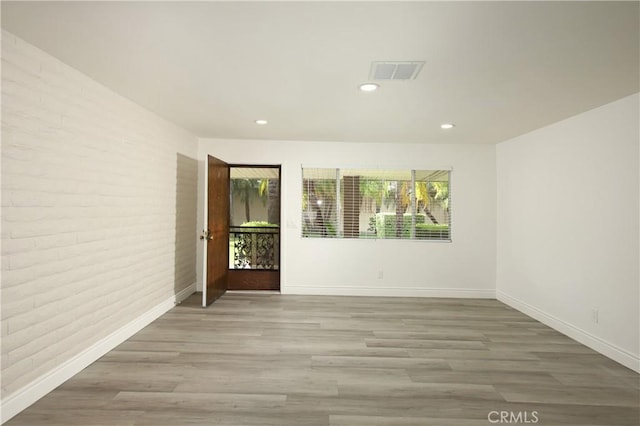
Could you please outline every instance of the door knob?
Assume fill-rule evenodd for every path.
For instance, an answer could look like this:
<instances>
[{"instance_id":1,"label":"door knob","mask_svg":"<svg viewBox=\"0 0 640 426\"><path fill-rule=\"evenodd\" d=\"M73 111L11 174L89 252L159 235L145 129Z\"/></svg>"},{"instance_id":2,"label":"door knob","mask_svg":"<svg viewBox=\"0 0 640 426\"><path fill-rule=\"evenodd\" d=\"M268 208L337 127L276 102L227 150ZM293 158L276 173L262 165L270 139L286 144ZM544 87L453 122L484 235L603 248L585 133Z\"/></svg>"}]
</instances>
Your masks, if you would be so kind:
<instances>
[{"instance_id":1,"label":"door knob","mask_svg":"<svg viewBox=\"0 0 640 426\"><path fill-rule=\"evenodd\" d=\"M210 229L205 230L207 231L203 230L201 236L200 234L200 239L203 240L209 241L213 239Z\"/></svg>"}]
</instances>

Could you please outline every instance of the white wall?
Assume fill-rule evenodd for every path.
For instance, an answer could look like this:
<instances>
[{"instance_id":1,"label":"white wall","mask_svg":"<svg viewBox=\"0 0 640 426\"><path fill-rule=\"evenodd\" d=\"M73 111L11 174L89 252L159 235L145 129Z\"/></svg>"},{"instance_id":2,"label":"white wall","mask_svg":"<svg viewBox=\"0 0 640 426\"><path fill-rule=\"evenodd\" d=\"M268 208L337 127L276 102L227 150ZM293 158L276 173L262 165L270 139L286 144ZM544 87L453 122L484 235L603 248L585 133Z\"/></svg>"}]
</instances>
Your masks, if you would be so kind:
<instances>
[{"instance_id":1,"label":"white wall","mask_svg":"<svg viewBox=\"0 0 640 426\"><path fill-rule=\"evenodd\" d=\"M413 296L495 297L495 146L405 144L321 143L290 141L258 141L201 139L199 146L199 227L204 228L204 162L208 153L230 163L269 164L282 164L282 270L281 287L283 293ZM300 229L302 202L301 165L327 167L435 168L452 167L451 195L453 243L416 241L328 239L302 239ZM198 254L199 265L203 257L201 244ZM198 284L202 284L202 273L199 267ZM381 269L384 278L377 278Z\"/></svg>"},{"instance_id":2,"label":"white wall","mask_svg":"<svg viewBox=\"0 0 640 426\"><path fill-rule=\"evenodd\" d=\"M622 363L636 370L640 368L639 265L639 98L637 94L497 145L497 294L500 299ZM598 323L594 321L594 310L598 310Z\"/></svg>"},{"instance_id":3,"label":"white wall","mask_svg":"<svg viewBox=\"0 0 640 426\"><path fill-rule=\"evenodd\" d=\"M2 272L1 293L2 419L6 420L174 305L175 299L195 290L197 138L128 101L38 49L2 31Z\"/></svg>"}]
</instances>

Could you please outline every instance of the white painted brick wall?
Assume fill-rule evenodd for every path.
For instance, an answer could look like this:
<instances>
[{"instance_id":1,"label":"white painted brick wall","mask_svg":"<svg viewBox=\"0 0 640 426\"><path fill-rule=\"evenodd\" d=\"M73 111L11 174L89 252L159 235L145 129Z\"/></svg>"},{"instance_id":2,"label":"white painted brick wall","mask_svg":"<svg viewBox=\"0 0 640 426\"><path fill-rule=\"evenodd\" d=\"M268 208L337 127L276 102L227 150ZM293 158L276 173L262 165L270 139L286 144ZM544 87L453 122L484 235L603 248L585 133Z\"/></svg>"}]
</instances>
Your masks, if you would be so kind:
<instances>
[{"instance_id":1,"label":"white painted brick wall","mask_svg":"<svg viewBox=\"0 0 640 426\"><path fill-rule=\"evenodd\" d=\"M118 95L45 53L9 33L2 31L2 256L1 317L2 395L3 399L195 282L197 233L196 224L197 138Z\"/></svg>"}]
</instances>

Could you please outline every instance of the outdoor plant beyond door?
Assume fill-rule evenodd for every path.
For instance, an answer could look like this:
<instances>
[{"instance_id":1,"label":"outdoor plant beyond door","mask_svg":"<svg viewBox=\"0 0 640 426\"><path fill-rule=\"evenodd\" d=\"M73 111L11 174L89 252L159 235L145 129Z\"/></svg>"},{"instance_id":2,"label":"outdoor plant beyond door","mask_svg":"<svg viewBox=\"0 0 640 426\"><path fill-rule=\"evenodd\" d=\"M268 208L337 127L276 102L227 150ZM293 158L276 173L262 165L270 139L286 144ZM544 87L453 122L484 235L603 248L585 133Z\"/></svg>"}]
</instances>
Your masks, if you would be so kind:
<instances>
[{"instance_id":1,"label":"outdoor plant beyond door","mask_svg":"<svg viewBox=\"0 0 640 426\"><path fill-rule=\"evenodd\" d=\"M230 165L230 215L229 238L229 265L228 290L280 290L280 166L262 166Z\"/></svg>"}]
</instances>

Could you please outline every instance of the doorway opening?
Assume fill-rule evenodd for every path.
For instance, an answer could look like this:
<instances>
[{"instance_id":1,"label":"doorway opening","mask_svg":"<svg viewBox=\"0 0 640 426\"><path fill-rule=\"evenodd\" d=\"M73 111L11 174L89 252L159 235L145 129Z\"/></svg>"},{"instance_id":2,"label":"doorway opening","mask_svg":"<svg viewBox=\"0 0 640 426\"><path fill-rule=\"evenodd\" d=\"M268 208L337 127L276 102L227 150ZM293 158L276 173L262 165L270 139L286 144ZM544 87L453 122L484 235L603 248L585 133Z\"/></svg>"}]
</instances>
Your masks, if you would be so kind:
<instances>
[{"instance_id":1,"label":"doorway opening","mask_svg":"<svg viewBox=\"0 0 640 426\"><path fill-rule=\"evenodd\" d=\"M268 165L249 165L231 164L229 179L230 192L229 197L230 208L229 239L228 290L263 290L280 291L280 283L280 166Z\"/></svg>"}]
</instances>

